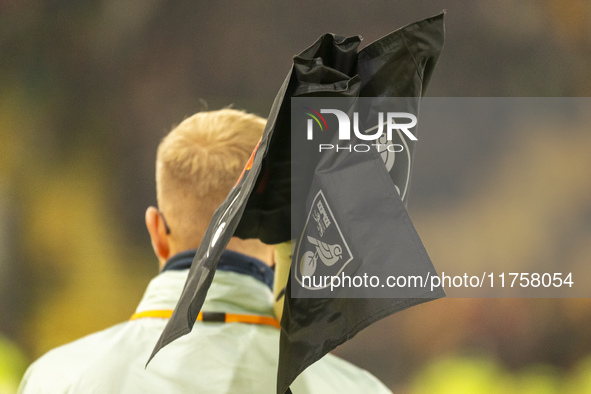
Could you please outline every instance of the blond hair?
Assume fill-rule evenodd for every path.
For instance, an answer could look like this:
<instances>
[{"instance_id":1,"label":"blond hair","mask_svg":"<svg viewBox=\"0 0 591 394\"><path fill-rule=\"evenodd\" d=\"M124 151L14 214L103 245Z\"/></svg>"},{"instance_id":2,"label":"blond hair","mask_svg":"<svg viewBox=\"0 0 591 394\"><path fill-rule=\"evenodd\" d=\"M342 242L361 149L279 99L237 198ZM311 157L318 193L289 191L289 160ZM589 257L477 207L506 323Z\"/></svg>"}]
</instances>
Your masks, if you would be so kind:
<instances>
[{"instance_id":1,"label":"blond hair","mask_svg":"<svg viewBox=\"0 0 591 394\"><path fill-rule=\"evenodd\" d=\"M200 112L186 119L171 131L162 141L158 147L156 164L156 180L158 204L178 242L187 248L196 247L199 243L215 210L223 201L237 180L264 130L266 120L255 115L232 109L223 109L218 111Z\"/></svg>"}]
</instances>

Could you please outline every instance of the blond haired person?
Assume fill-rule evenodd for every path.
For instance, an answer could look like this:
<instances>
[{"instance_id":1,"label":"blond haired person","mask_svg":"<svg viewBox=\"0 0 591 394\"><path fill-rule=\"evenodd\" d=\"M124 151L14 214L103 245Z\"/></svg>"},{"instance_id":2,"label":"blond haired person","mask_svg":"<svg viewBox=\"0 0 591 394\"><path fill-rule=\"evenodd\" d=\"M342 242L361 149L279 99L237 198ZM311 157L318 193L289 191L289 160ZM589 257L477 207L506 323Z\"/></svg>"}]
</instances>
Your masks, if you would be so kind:
<instances>
[{"instance_id":1,"label":"blond haired person","mask_svg":"<svg viewBox=\"0 0 591 394\"><path fill-rule=\"evenodd\" d=\"M161 350L146 369L146 362L180 296L193 257L212 215L234 184L264 130L265 120L254 115L231 109L198 113L185 120L165 137L158 148L156 167L156 180L158 207L148 207L145 218L154 251L159 262L160 272L150 283L132 319L53 350L32 364L23 378L19 392L26 393L274 393L276 389L279 331L273 312L272 273L273 248L258 241L232 238L219 262L217 271L202 309L203 313L192 332ZM368 373L336 357L328 355L310 367L292 385L292 393L372 393L389 392L379 381Z\"/></svg>"}]
</instances>

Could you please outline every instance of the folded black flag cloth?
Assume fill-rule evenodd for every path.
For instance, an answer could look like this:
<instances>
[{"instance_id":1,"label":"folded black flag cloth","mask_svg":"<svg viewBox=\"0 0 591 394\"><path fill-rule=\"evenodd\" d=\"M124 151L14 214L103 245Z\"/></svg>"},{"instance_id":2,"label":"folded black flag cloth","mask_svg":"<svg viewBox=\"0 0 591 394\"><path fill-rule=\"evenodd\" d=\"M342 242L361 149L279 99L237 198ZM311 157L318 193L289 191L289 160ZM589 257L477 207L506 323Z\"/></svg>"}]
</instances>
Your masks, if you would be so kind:
<instances>
[{"instance_id":1,"label":"folded black flag cloth","mask_svg":"<svg viewBox=\"0 0 591 394\"><path fill-rule=\"evenodd\" d=\"M406 160L389 161L383 154L338 156L331 152L292 157L291 99L301 97L353 98L358 97L404 97L408 112L416 113L443 46L444 28L443 13L406 26L380 39L358 52L360 37L341 37L326 33L310 47L294 58L294 63L274 101L263 136L236 185L216 211L195 256L184 290L172 316L152 353L152 357L164 346L191 331L214 276L219 257L232 236L261 239L264 243L275 244L291 240L293 234L311 235L305 219L320 192L325 201L330 201L333 217L340 225L341 234L351 249L351 266L358 270L374 269L376 275L387 273L375 269L374 260L390 259L397 264L402 261L403 273L436 274L405 208L411 170L411 161L415 141L405 141ZM290 287L295 275L293 271L287 287L283 315L277 388L279 393L285 393L295 378L307 367L369 325L386 316L419 303L444 296L442 288L426 289L420 295L396 298L295 298ZM381 237L368 241L367 236L369 227ZM296 253L291 267L296 266L301 257ZM313 174L305 177L291 176L300 172ZM292 201L299 205L292 211ZM292 218L292 212L299 214Z\"/></svg>"}]
</instances>

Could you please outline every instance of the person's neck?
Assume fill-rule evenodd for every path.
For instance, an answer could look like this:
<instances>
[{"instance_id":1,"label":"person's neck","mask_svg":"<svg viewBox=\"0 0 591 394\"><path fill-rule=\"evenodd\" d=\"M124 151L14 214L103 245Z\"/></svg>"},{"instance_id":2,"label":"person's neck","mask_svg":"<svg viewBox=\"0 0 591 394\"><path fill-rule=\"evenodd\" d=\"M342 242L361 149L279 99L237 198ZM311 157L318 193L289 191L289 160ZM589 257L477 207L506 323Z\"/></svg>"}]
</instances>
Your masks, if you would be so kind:
<instances>
[{"instance_id":1,"label":"person's neck","mask_svg":"<svg viewBox=\"0 0 591 394\"><path fill-rule=\"evenodd\" d=\"M254 257L262 261L266 264L270 266L273 264L273 256L274 246L267 245L256 239L250 239L244 240L233 236L225 249L237 252Z\"/></svg>"},{"instance_id":2,"label":"person's neck","mask_svg":"<svg viewBox=\"0 0 591 394\"><path fill-rule=\"evenodd\" d=\"M226 249L254 257L268 265L273 266L273 255L274 247L270 245L267 245L256 239L250 239L244 240L236 237L232 237L227 245ZM182 248L178 248L171 246L169 256L165 257L159 257L159 270L162 270L167 260L174 255L183 251L197 248L197 246Z\"/></svg>"}]
</instances>

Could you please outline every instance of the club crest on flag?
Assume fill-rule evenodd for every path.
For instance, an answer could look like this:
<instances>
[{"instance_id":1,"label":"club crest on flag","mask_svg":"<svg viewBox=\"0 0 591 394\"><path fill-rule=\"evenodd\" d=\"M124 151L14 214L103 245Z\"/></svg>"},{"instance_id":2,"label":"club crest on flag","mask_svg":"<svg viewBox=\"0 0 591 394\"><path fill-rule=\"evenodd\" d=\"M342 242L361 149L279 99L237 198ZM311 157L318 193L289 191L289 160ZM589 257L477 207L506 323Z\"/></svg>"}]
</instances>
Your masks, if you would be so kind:
<instances>
[{"instance_id":1,"label":"club crest on flag","mask_svg":"<svg viewBox=\"0 0 591 394\"><path fill-rule=\"evenodd\" d=\"M380 136L377 141L376 148L387 170L393 179L395 188L403 201L406 201L412 166L412 157L407 140L403 137L401 132L397 129L397 133L393 134L392 138L390 141L385 133ZM392 146L395 145L400 146L404 148L398 151L387 149L387 146ZM394 165L396 161L396 168Z\"/></svg>"},{"instance_id":2,"label":"club crest on flag","mask_svg":"<svg viewBox=\"0 0 591 394\"><path fill-rule=\"evenodd\" d=\"M322 190L319 190L310 207L301 237L298 241L295 259L297 266L295 276L298 282L305 288L311 290L319 290L327 287L324 282L318 286L309 286L307 282L314 283L314 281L307 281L305 286L302 277L315 277L334 276L339 275L351 260L353 260L353 256Z\"/></svg>"}]
</instances>

